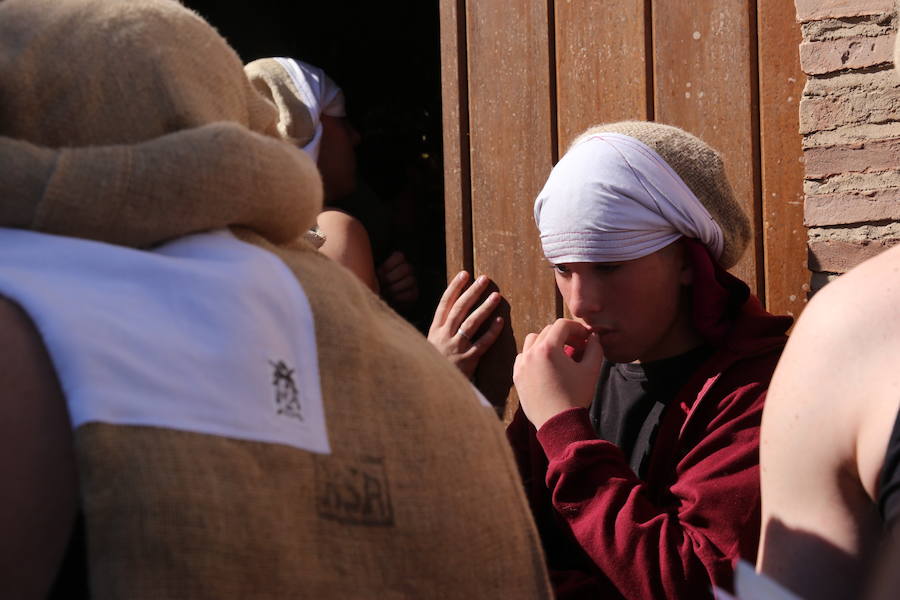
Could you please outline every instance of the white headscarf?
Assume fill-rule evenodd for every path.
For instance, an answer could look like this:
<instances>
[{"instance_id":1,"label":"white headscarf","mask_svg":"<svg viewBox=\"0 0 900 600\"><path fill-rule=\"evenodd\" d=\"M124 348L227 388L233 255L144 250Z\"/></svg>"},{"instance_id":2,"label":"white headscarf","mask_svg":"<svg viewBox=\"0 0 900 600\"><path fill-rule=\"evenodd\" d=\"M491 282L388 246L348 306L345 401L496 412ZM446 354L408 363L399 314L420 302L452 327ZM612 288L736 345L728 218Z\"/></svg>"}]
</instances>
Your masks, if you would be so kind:
<instances>
[{"instance_id":1,"label":"white headscarf","mask_svg":"<svg viewBox=\"0 0 900 600\"><path fill-rule=\"evenodd\" d=\"M598 133L587 136L570 149L554 168L535 202L534 213L545 257L555 264L575 262L615 262L637 259L663 248L683 236L700 239L718 260L723 250L723 233L705 207L673 169L653 150L635 138L616 133Z\"/></svg>"},{"instance_id":2,"label":"white headscarf","mask_svg":"<svg viewBox=\"0 0 900 600\"><path fill-rule=\"evenodd\" d=\"M314 132L312 139L303 148L314 160L318 158L319 149L323 128L321 122L321 115L340 117L346 116L343 93L341 89L322 69L295 59L279 57L275 59L287 72L297 89L301 100L308 108L313 122Z\"/></svg>"}]
</instances>

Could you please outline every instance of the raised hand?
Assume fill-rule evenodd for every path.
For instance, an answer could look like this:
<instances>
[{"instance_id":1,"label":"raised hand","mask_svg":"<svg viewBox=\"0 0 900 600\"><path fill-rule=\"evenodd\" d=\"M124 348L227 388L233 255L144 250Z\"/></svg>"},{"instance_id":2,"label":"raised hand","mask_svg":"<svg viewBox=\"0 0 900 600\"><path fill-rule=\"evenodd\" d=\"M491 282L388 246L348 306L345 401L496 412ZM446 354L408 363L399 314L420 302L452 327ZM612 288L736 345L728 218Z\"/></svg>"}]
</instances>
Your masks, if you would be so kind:
<instances>
[{"instance_id":1,"label":"raised hand","mask_svg":"<svg viewBox=\"0 0 900 600\"><path fill-rule=\"evenodd\" d=\"M596 334L580 323L566 319L559 319L537 334L531 333L525 337L522 352L516 358L513 377L521 406L527 418L538 429L553 416L571 408L589 406L593 400L603 357L603 352Z\"/></svg>"},{"instance_id":2,"label":"raised hand","mask_svg":"<svg viewBox=\"0 0 900 600\"><path fill-rule=\"evenodd\" d=\"M430 342L468 377L472 377L481 357L496 341L503 327L503 319L498 316L493 319L485 332L478 334L500 303L501 297L498 292L492 292L480 305L474 306L487 289L490 281L487 277L482 276L466 289L469 276L468 272L462 271L455 276L443 294L438 305L427 337Z\"/></svg>"}]
</instances>

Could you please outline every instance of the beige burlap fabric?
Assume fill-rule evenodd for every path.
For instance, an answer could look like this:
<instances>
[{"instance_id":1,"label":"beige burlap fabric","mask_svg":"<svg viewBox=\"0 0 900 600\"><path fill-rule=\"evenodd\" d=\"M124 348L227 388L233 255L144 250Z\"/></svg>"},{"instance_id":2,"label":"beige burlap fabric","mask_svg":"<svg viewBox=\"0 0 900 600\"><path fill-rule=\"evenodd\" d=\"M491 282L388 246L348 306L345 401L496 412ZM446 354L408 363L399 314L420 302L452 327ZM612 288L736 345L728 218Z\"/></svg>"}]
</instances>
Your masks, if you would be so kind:
<instances>
[{"instance_id":1,"label":"beige burlap fabric","mask_svg":"<svg viewBox=\"0 0 900 600\"><path fill-rule=\"evenodd\" d=\"M254 229L276 244L289 241L314 222L321 190L314 163L307 157L271 137L255 133L234 122L219 122L175 132L137 144L113 146L90 146L56 149L41 147L22 140L0 137L0 162L3 166L0 188L3 225L104 240L113 243L143 247L187 233L240 224ZM217 198L216 206L209 206L209 197Z\"/></svg>"},{"instance_id":2,"label":"beige burlap fabric","mask_svg":"<svg viewBox=\"0 0 900 600\"><path fill-rule=\"evenodd\" d=\"M574 141L573 145L585 136L600 132L609 132L623 134L637 139L656 151L683 180L706 208L722 230L724 245L719 261L726 269L735 265L744 253L751 236L750 222L745 212L735 199L721 158L715 150L695 136L677 127L651 122L628 121L616 123L598 125L590 128Z\"/></svg>"},{"instance_id":3,"label":"beige burlap fabric","mask_svg":"<svg viewBox=\"0 0 900 600\"><path fill-rule=\"evenodd\" d=\"M301 241L275 246L269 242L291 237L275 223L283 210L299 232L311 224L321 204L320 182L304 152L272 138L275 109L253 93L232 50L207 24L178 4L167 0L6 0L0 3L0 137L0 152L14 167L0 171L0 223L143 247L189 232L240 222L239 236L280 256L302 284L313 310L325 414L333 453L320 456L284 446L160 428L89 424L75 431L82 499L86 522L92 596L100 598L547 598L551 597L538 538L502 428L490 410L477 404L468 382L415 331L349 273ZM297 182L289 186L271 183L269 179Z\"/></svg>"},{"instance_id":4,"label":"beige burlap fabric","mask_svg":"<svg viewBox=\"0 0 900 600\"><path fill-rule=\"evenodd\" d=\"M286 140L301 147L306 145L313 137L318 116L314 120L307 105L302 101L300 92L292 79L282 65L273 58L262 58L249 63L243 68L255 89L277 107L279 116L277 126L280 135Z\"/></svg>"},{"instance_id":5,"label":"beige burlap fabric","mask_svg":"<svg viewBox=\"0 0 900 600\"><path fill-rule=\"evenodd\" d=\"M160 241L160 230L171 236L233 224L252 226L275 242L289 241L313 224L320 205L313 200L321 195L314 164L304 155L276 142L276 110L255 92L243 73L239 56L200 18L174 2L158 2L150 12L145 1L96 3L83 11L73 2L4 2L0 30L0 136L0 157L5 167L0 189L10 225L89 237L109 236L111 242L141 246ZM200 208L211 195L220 199L215 211ZM105 209L83 212L86 198ZM134 51L154 40L153 51Z\"/></svg>"}]
</instances>

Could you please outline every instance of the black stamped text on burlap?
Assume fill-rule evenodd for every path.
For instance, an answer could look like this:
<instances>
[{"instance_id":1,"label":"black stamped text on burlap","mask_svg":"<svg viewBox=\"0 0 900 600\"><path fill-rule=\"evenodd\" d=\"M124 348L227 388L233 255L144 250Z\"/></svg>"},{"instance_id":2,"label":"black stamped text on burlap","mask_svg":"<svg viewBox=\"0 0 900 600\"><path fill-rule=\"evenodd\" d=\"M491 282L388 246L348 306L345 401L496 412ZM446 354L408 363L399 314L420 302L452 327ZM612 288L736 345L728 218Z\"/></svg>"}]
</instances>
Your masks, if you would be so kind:
<instances>
[{"instance_id":1,"label":"black stamped text on burlap","mask_svg":"<svg viewBox=\"0 0 900 600\"><path fill-rule=\"evenodd\" d=\"M316 457L316 506L319 517L347 524L370 526L394 526L394 518L388 481L383 459L370 457L355 459L330 457Z\"/></svg>"},{"instance_id":2,"label":"black stamped text on burlap","mask_svg":"<svg viewBox=\"0 0 900 600\"><path fill-rule=\"evenodd\" d=\"M298 420L303 421L302 407L300 401L298 389L294 380L294 369L291 369L284 361L280 360L276 362L270 361L269 362L273 369L273 377L272 382L274 389L275 398L274 398L277 414L298 419Z\"/></svg>"}]
</instances>

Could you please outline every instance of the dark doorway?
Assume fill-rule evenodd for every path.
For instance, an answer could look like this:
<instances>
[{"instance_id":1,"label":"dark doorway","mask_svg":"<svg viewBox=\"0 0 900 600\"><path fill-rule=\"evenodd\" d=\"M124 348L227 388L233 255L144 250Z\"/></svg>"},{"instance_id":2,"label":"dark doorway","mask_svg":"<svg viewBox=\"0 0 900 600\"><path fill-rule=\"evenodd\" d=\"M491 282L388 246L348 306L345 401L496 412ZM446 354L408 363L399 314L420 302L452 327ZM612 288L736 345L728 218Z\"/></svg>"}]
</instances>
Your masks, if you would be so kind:
<instances>
[{"instance_id":1,"label":"dark doorway","mask_svg":"<svg viewBox=\"0 0 900 600\"><path fill-rule=\"evenodd\" d=\"M438 2L425 0L294 2L185 0L185 4L198 12L230 42L245 63L262 57L282 56L300 59L323 68L344 90L349 118L363 138L357 150L358 168L362 184L357 194L338 204L367 225L377 265L396 249L402 251L414 266L421 294L415 306L400 311L421 330L427 329L434 308L446 282L441 137L440 43Z\"/></svg>"}]
</instances>

